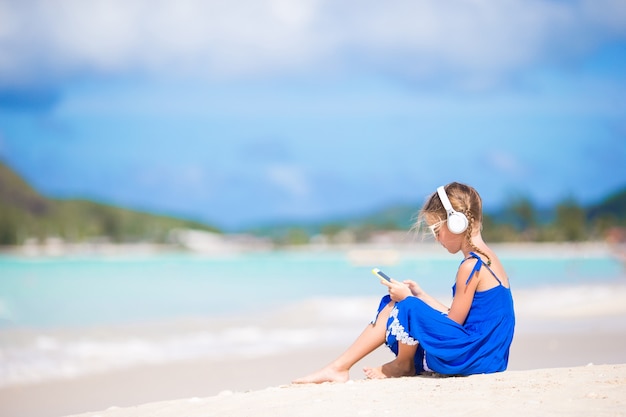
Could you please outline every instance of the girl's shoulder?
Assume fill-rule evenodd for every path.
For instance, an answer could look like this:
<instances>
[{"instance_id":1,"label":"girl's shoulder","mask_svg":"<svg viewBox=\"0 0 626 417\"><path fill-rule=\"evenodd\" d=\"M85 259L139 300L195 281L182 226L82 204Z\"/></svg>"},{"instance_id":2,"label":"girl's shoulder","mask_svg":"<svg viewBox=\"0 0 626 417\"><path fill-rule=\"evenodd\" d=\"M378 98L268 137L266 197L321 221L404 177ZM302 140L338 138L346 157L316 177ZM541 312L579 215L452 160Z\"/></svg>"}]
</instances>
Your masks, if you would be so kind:
<instances>
[{"instance_id":1,"label":"girl's shoulder","mask_svg":"<svg viewBox=\"0 0 626 417\"><path fill-rule=\"evenodd\" d=\"M502 285L508 288L509 284L508 277L500 260L492 251L489 251L489 261L472 251L470 255L464 258L458 268L456 283L462 282L467 286L473 281L477 291L484 291L499 285Z\"/></svg>"},{"instance_id":2,"label":"girl's shoulder","mask_svg":"<svg viewBox=\"0 0 626 417\"><path fill-rule=\"evenodd\" d=\"M468 256L463 259L458 267L455 282L456 280L457 285L468 286L476 273L480 268L481 260L472 256Z\"/></svg>"},{"instance_id":3,"label":"girl's shoulder","mask_svg":"<svg viewBox=\"0 0 626 417\"><path fill-rule=\"evenodd\" d=\"M491 263L489 269L492 273L488 275L492 275L504 286L509 288L509 279L504 266L497 255L492 251L490 251Z\"/></svg>"}]
</instances>

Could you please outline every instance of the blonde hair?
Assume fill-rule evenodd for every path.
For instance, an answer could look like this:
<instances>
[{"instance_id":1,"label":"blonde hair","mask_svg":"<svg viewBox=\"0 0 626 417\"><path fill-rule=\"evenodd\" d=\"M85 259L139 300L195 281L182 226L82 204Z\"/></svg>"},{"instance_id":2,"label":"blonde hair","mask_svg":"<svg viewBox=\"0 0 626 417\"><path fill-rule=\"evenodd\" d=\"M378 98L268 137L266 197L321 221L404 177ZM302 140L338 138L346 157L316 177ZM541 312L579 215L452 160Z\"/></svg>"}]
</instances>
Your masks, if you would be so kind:
<instances>
[{"instance_id":1,"label":"blonde hair","mask_svg":"<svg viewBox=\"0 0 626 417\"><path fill-rule=\"evenodd\" d=\"M488 255L474 244L471 238L473 234L482 224L482 199L476 190L472 187L468 185L455 182L447 184L444 188L446 193L454 210L465 215L468 220L468 226L464 234L467 242L473 250L486 257L488 266L491 262ZM416 224L413 226L419 228L422 223L433 224L447 219L447 213L436 191L428 197L424 205L418 214Z\"/></svg>"}]
</instances>

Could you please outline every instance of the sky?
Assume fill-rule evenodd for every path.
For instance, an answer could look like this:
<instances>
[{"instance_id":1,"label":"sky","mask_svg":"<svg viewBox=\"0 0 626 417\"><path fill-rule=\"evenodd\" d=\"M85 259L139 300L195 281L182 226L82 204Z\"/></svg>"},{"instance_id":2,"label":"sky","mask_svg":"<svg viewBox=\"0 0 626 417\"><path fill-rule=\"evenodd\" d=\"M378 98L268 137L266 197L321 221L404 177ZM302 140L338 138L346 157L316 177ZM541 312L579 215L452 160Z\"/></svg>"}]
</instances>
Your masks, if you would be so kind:
<instances>
[{"instance_id":1,"label":"sky","mask_svg":"<svg viewBox=\"0 0 626 417\"><path fill-rule=\"evenodd\" d=\"M0 157L44 195L56 198L85 198L136 209L191 218L231 231L273 221L308 221L370 212L393 204L419 204L439 186L452 181L468 183L481 192L486 210L498 208L521 196L541 205L552 205L569 198L589 205L626 186L626 3L622 0L391 0L387 1L275 0L0 0Z\"/></svg>"}]
</instances>

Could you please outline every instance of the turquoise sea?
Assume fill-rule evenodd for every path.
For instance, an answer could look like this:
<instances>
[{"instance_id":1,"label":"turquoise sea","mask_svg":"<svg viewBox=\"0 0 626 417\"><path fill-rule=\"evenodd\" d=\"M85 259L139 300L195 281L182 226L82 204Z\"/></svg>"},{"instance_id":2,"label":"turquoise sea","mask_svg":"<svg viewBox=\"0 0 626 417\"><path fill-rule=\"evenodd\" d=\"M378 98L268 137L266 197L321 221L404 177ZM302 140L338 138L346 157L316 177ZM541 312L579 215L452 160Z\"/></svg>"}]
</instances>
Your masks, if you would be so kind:
<instances>
[{"instance_id":1,"label":"turquoise sea","mask_svg":"<svg viewBox=\"0 0 626 417\"><path fill-rule=\"evenodd\" d=\"M217 258L187 254L173 254L125 257L24 258L0 256L0 328L17 327L49 328L137 322L189 317L223 315L229 312L244 313L270 309L280 304L297 302L309 298L375 296L384 290L370 272L373 267L379 267L396 279L413 279L434 294L448 295L459 260L458 256L432 257L404 255L392 266L373 264L354 266L344 251L328 252L272 252L235 255ZM503 257L514 289L545 285L617 280L624 273L620 261L610 256L572 257L547 257L543 255L534 259L527 257Z\"/></svg>"},{"instance_id":2,"label":"turquoise sea","mask_svg":"<svg viewBox=\"0 0 626 417\"><path fill-rule=\"evenodd\" d=\"M277 251L213 257L182 253L96 257L89 256L33 258L2 255L0 261L0 386L76 376L137 365L223 355L263 355L306 346L348 342L355 334L345 330L349 324L361 328L371 318L384 289L370 271L377 266L396 279L413 279L433 295L448 298L460 257L445 253L431 256L420 252L403 252L388 266L375 261L354 263L346 251ZM623 263L604 252L588 255L551 254L541 250L526 254L510 251L500 256L506 266L513 291L562 285L619 282L625 276Z\"/></svg>"}]
</instances>

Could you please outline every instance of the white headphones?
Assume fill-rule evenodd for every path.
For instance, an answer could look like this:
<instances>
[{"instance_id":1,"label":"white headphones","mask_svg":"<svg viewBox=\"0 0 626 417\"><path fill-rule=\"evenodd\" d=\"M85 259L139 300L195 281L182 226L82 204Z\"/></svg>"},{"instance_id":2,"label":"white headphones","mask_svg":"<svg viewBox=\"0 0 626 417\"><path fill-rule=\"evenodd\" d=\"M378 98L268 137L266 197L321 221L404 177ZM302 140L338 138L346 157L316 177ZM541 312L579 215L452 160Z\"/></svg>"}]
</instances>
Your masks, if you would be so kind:
<instances>
[{"instance_id":1,"label":"white headphones","mask_svg":"<svg viewBox=\"0 0 626 417\"><path fill-rule=\"evenodd\" d=\"M445 190L444 186L437 187L437 192L445 210L446 210L447 214L447 225L449 230L454 234L461 234L467 229L468 225L468 220L466 216L462 213L458 212L454 210L448 197Z\"/></svg>"}]
</instances>

